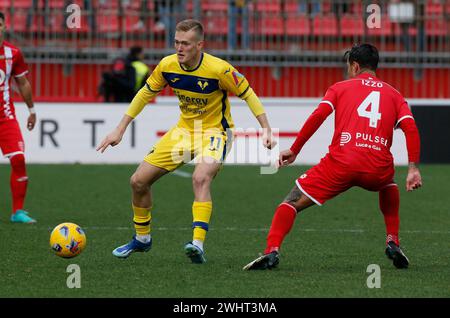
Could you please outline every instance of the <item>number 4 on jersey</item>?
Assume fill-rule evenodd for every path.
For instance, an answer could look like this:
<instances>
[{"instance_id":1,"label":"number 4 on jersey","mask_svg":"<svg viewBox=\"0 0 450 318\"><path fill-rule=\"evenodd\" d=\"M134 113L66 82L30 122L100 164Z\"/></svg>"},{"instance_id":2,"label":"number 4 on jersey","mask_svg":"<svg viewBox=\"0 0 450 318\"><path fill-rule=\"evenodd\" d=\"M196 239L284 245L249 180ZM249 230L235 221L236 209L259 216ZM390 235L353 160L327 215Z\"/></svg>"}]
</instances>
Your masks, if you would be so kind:
<instances>
[{"instance_id":1,"label":"number 4 on jersey","mask_svg":"<svg viewBox=\"0 0 450 318\"><path fill-rule=\"evenodd\" d=\"M375 128L377 127L377 123L381 118L381 114L379 111L380 96L380 92L378 91L372 91L364 100L359 106L357 110L360 117L364 117L369 118L369 126ZM370 111L368 110L369 108L370 106Z\"/></svg>"}]
</instances>

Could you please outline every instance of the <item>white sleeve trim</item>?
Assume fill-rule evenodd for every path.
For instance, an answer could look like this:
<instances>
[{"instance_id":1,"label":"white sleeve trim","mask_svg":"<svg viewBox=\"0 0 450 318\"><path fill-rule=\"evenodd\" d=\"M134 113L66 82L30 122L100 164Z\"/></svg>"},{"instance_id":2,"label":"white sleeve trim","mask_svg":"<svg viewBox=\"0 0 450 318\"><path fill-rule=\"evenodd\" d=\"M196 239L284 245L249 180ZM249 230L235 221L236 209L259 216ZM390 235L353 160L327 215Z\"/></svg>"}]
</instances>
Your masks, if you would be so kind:
<instances>
[{"instance_id":1,"label":"white sleeve trim","mask_svg":"<svg viewBox=\"0 0 450 318\"><path fill-rule=\"evenodd\" d=\"M397 127L401 121L407 118L410 118L414 120L414 117L410 115L406 115L406 116L401 117L397 122L395 126Z\"/></svg>"},{"instance_id":2,"label":"white sleeve trim","mask_svg":"<svg viewBox=\"0 0 450 318\"><path fill-rule=\"evenodd\" d=\"M28 69L27 71L24 71L24 72L14 76L14 77L18 78L16 77L21 77L27 74L28 73Z\"/></svg>"},{"instance_id":3,"label":"white sleeve trim","mask_svg":"<svg viewBox=\"0 0 450 318\"><path fill-rule=\"evenodd\" d=\"M324 103L329 104L332 109L332 111L335 111L334 105L329 101L324 100L322 101L318 104Z\"/></svg>"}]
</instances>

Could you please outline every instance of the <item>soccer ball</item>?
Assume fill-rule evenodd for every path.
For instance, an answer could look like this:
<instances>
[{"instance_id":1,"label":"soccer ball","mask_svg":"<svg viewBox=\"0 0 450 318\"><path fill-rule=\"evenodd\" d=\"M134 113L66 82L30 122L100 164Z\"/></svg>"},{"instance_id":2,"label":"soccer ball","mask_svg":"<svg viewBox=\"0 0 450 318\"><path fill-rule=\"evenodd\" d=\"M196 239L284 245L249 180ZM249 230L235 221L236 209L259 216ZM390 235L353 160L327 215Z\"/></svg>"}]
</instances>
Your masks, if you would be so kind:
<instances>
[{"instance_id":1,"label":"soccer ball","mask_svg":"<svg viewBox=\"0 0 450 318\"><path fill-rule=\"evenodd\" d=\"M50 245L55 254L61 257L66 258L71 258L76 256L81 253L84 249L86 245L86 236L84 232L81 227L76 224L65 222L67 223L62 223L55 227L51 233L50 238Z\"/></svg>"}]
</instances>

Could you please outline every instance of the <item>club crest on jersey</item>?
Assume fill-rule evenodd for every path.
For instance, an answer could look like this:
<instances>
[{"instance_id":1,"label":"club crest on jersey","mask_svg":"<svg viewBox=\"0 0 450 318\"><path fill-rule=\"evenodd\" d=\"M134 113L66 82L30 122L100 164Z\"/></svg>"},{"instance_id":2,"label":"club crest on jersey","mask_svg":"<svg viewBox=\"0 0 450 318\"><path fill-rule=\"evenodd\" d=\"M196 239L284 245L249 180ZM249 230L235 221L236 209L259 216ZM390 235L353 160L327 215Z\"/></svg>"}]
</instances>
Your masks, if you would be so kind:
<instances>
[{"instance_id":1,"label":"club crest on jersey","mask_svg":"<svg viewBox=\"0 0 450 318\"><path fill-rule=\"evenodd\" d=\"M200 79L197 83L203 91L208 85L208 82L207 81L203 81L203 83Z\"/></svg>"}]
</instances>

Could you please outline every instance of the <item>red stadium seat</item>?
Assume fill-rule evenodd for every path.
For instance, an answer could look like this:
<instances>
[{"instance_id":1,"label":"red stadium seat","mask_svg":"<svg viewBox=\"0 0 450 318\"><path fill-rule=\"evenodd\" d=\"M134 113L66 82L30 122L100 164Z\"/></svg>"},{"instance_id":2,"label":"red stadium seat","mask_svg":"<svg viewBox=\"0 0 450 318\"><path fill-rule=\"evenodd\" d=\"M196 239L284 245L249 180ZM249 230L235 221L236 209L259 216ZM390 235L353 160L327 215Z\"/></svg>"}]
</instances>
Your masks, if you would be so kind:
<instances>
[{"instance_id":1,"label":"red stadium seat","mask_svg":"<svg viewBox=\"0 0 450 318\"><path fill-rule=\"evenodd\" d=\"M259 20L259 24L258 33L259 33L263 35L282 35L284 32L283 21L281 17L263 17Z\"/></svg>"},{"instance_id":2,"label":"red stadium seat","mask_svg":"<svg viewBox=\"0 0 450 318\"><path fill-rule=\"evenodd\" d=\"M31 7L32 5L32 0L15 0L14 3L14 8L17 9L27 9ZM9 1L9 5L8 3L7 7L11 6L11 1Z\"/></svg>"},{"instance_id":3,"label":"red stadium seat","mask_svg":"<svg viewBox=\"0 0 450 318\"><path fill-rule=\"evenodd\" d=\"M145 28L144 21L140 21L139 11L130 11L125 17L125 28L126 32L142 33L146 31Z\"/></svg>"},{"instance_id":4,"label":"red stadium seat","mask_svg":"<svg viewBox=\"0 0 450 318\"><path fill-rule=\"evenodd\" d=\"M435 15L442 15L444 12L444 5L439 1L427 1L427 2L425 6L425 14L426 16Z\"/></svg>"},{"instance_id":5,"label":"red stadium seat","mask_svg":"<svg viewBox=\"0 0 450 318\"><path fill-rule=\"evenodd\" d=\"M226 35L228 32L228 19L226 15L211 15L205 17L202 22L205 28L205 32L208 36L208 34L219 35Z\"/></svg>"},{"instance_id":6,"label":"red stadium seat","mask_svg":"<svg viewBox=\"0 0 450 318\"><path fill-rule=\"evenodd\" d=\"M65 4L66 1L64 0L51 0L53 1L49 1L49 7L55 9L60 9L64 8ZM76 3L75 1L71 1L71 3Z\"/></svg>"},{"instance_id":7,"label":"red stadium seat","mask_svg":"<svg viewBox=\"0 0 450 318\"><path fill-rule=\"evenodd\" d=\"M297 13L299 10L299 2L296 0L285 0L284 8L286 13L291 14Z\"/></svg>"},{"instance_id":8,"label":"red stadium seat","mask_svg":"<svg viewBox=\"0 0 450 318\"><path fill-rule=\"evenodd\" d=\"M78 28L68 28L66 25L64 19L66 18L59 12L55 12L57 13L53 13L50 17L50 27L52 31L52 32L59 33L70 32L81 33L85 33L89 31L90 29L88 22L88 18L85 14L81 16L80 27Z\"/></svg>"},{"instance_id":9,"label":"red stadium seat","mask_svg":"<svg viewBox=\"0 0 450 318\"><path fill-rule=\"evenodd\" d=\"M286 20L286 34L294 36L299 35L297 36L304 35L309 35L311 32L310 20L307 15L303 14L296 14L292 15L288 15L288 16Z\"/></svg>"},{"instance_id":10,"label":"red stadium seat","mask_svg":"<svg viewBox=\"0 0 450 318\"><path fill-rule=\"evenodd\" d=\"M228 2L225 0L205 0L201 1L201 9L204 11L224 11L224 13L227 12L228 8Z\"/></svg>"},{"instance_id":11,"label":"red stadium seat","mask_svg":"<svg viewBox=\"0 0 450 318\"><path fill-rule=\"evenodd\" d=\"M9 20L7 17L7 21L8 29L10 30L14 29L15 32L37 32L38 30L38 26L39 22L41 19L35 15L33 17L31 25L29 29L28 30L26 25L27 17L27 11L25 10L20 10L22 11L16 13L12 16L9 17Z\"/></svg>"},{"instance_id":12,"label":"red stadium seat","mask_svg":"<svg viewBox=\"0 0 450 318\"><path fill-rule=\"evenodd\" d=\"M120 30L120 23L119 18L117 15L113 15L97 14L97 18L96 22L97 28L97 32L101 33L114 32L119 32Z\"/></svg>"},{"instance_id":13,"label":"red stadium seat","mask_svg":"<svg viewBox=\"0 0 450 318\"><path fill-rule=\"evenodd\" d=\"M341 17L340 24L340 28L342 37L343 36L362 36L364 33L364 23L361 16L355 15L344 15Z\"/></svg>"},{"instance_id":14,"label":"red stadium seat","mask_svg":"<svg viewBox=\"0 0 450 318\"><path fill-rule=\"evenodd\" d=\"M331 15L318 16L314 17L313 22L313 34L315 35L328 36L334 36L338 35L338 29L337 20L334 14L329 14Z\"/></svg>"},{"instance_id":15,"label":"red stadium seat","mask_svg":"<svg viewBox=\"0 0 450 318\"><path fill-rule=\"evenodd\" d=\"M281 4L279 0L260 0L255 2L255 11L270 12L274 13L282 11L281 10Z\"/></svg>"},{"instance_id":16,"label":"red stadium seat","mask_svg":"<svg viewBox=\"0 0 450 318\"><path fill-rule=\"evenodd\" d=\"M425 21L425 34L428 36L444 36L448 34L448 25L444 19L442 18L436 18L432 19L429 19Z\"/></svg>"},{"instance_id":17,"label":"red stadium seat","mask_svg":"<svg viewBox=\"0 0 450 318\"><path fill-rule=\"evenodd\" d=\"M390 19L388 15L382 15L381 18L381 23L380 28L367 28L367 35L384 36L388 36L392 35L392 32L393 24Z\"/></svg>"}]
</instances>

